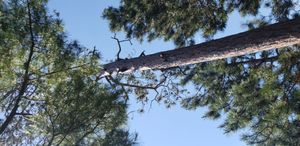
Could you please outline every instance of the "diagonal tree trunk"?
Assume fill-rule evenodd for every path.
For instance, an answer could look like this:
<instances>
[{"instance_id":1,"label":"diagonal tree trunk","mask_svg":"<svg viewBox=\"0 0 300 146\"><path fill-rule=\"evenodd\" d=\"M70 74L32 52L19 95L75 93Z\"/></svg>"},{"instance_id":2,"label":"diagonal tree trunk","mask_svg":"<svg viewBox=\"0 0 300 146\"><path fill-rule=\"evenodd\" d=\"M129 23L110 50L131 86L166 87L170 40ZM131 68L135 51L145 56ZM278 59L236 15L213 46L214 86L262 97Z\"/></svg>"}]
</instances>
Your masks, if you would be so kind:
<instances>
[{"instance_id":1,"label":"diagonal tree trunk","mask_svg":"<svg viewBox=\"0 0 300 146\"><path fill-rule=\"evenodd\" d=\"M117 61L107 64L103 66L103 70L99 75L104 76L117 72L129 73L135 70L164 69L180 66L221 59L230 57L239 56L247 54L261 51L268 50L275 48L280 48L300 43L300 18L292 20L278 23L256 29L237 34L203 43L195 45L162 52L130 59Z\"/></svg>"}]
</instances>

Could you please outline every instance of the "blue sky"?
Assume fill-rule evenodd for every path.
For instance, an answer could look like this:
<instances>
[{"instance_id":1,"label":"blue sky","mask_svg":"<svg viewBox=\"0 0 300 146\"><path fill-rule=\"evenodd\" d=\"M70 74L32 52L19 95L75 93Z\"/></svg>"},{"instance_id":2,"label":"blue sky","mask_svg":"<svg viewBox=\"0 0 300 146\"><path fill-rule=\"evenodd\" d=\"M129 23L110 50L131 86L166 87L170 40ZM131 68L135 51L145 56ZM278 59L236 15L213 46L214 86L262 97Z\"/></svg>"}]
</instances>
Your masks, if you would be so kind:
<instances>
[{"instance_id":1,"label":"blue sky","mask_svg":"<svg viewBox=\"0 0 300 146\"><path fill-rule=\"evenodd\" d=\"M154 103L149 111L147 110L144 114L134 113L130 114L128 123L130 131L139 133L139 141L142 146L217 146L221 145L228 146L241 146L246 145L240 140L239 133L224 135L222 129L217 128L223 120L215 121L201 118L206 109L200 109L193 111L188 111L176 106L168 109L162 104ZM50 0L49 6L51 10L57 10L64 22L67 33L71 39L75 39L85 46L91 48L95 45L101 53L103 58L103 63L107 62L114 59L117 52L117 45L115 41L110 38L115 34L109 31L108 22L102 19L101 16L103 9L109 6L117 6L120 0ZM138 56L144 49L147 54L165 50L173 49L174 47L173 42L164 42L161 40L156 40L150 43L145 42L141 43L134 41L132 46L128 44L123 44L124 51L120 54L124 57L131 56ZM236 12L230 18L227 29L224 32L216 34L216 38L225 36L246 30L240 26L243 21ZM130 110L136 110L139 106L132 100ZM117 33L117 35L121 40L125 35L121 33Z\"/></svg>"}]
</instances>

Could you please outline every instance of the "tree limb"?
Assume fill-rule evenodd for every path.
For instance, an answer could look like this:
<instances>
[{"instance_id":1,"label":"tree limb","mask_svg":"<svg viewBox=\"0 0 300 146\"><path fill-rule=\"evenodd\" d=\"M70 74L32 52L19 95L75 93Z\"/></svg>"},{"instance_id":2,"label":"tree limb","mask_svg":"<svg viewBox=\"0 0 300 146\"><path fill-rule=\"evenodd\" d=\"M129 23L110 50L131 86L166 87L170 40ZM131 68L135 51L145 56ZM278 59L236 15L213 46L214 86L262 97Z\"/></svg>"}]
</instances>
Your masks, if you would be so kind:
<instances>
[{"instance_id":1,"label":"tree limb","mask_svg":"<svg viewBox=\"0 0 300 146\"><path fill-rule=\"evenodd\" d=\"M117 59L117 61L123 60L120 58L120 54L122 50L121 44L122 42L126 42L126 41L130 42L131 46L132 44L132 43L130 39L123 40L119 40L116 36L116 33L113 38L112 36L112 39L116 40L118 45Z\"/></svg>"},{"instance_id":2,"label":"tree limb","mask_svg":"<svg viewBox=\"0 0 300 146\"><path fill-rule=\"evenodd\" d=\"M133 59L122 60L106 64L100 72L99 76L106 76L117 72L128 73L137 70L146 70L153 69L151 70L164 69L180 66L221 59L243 55L272 49L276 48L280 48L300 43L300 17L295 19L278 23L252 30L241 33L199 44L167 51L157 53L140 57L132 58Z\"/></svg>"},{"instance_id":3,"label":"tree limb","mask_svg":"<svg viewBox=\"0 0 300 146\"><path fill-rule=\"evenodd\" d=\"M27 7L29 23L29 28L31 39L31 43L30 50L27 61L25 62L24 66L25 72L23 78L23 80L19 94L16 99L15 104L9 115L7 117L3 123L0 128L0 134L2 134L9 124L13 119L17 112L17 110L19 106L19 104L23 95L26 91L27 85L28 85L29 77L29 71L30 65L32 58L34 50L34 46L35 46L33 30L32 25L32 16L30 10L30 5L29 0L27 0Z\"/></svg>"}]
</instances>

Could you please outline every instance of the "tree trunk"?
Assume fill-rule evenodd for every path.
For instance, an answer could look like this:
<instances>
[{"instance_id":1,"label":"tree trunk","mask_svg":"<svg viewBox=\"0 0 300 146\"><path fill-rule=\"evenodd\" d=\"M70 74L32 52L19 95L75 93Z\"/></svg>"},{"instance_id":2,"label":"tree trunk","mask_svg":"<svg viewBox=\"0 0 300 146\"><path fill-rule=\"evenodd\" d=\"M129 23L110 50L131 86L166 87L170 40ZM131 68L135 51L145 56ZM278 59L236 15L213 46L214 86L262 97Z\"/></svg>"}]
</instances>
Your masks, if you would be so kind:
<instances>
[{"instance_id":1,"label":"tree trunk","mask_svg":"<svg viewBox=\"0 0 300 146\"><path fill-rule=\"evenodd\" d=\"M280 48L300 43L300 18L292 20L278 23L256 29L237 34L203 43L195 45L162 52L130 59L117 61L104 65L103 70L99 75L104 76L117 72L128 73L134 71L134 70L163 69L180 66L221 59L237 56L239 56L275 48Z\"/></svg>"}]
</instances>

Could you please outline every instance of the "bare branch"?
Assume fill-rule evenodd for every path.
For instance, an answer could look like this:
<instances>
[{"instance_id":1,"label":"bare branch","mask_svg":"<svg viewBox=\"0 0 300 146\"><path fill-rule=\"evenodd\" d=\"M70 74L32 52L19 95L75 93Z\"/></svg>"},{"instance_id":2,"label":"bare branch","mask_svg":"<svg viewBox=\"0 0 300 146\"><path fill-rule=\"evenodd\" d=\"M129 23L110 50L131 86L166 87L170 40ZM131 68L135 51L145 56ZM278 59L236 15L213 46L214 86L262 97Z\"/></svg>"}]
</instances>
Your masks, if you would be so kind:
<instances>
[{"instance_id":1,"label":"bare branch","mask_svg":"<svg viewBox=\"0 0 300 146\"><path fill-rule=\"evenodd\" d=\"M22 113L16 113L15 115L27 116L32 115L34 114L28 113L20 112Z\"/></svg>"},{"instance_id":2,"label":"bare branch","mask_svg":"<svg viewBox=\"0 0 300 146\"><path fill-rule=\"evenodd\" d=\"M124 42L129 42L132 46L132 43L130 39L120 40L116 37L116 33L115 32L114 37L111 38L115 40L116 40L118 45L117 60L118 61L123 59L120 58L120 54L122 50L121 43Z\"/></svg>"},{"instance_id":3,"label":"bare branch","mask_svg":"<svg viewBox=\"0 0 300 146\"><path fill-rule=\"evenodd\" d=\"M109 76L104 78L109 82L111 86L113 86L111 82L112 81L116 84L120 85L122 89L125 94L125 102L126 104L129 98L128 92L127 91L124 86L125 85L119 84L117 83L120 83L111 76Z\"/></svg>"}]
</instances>

